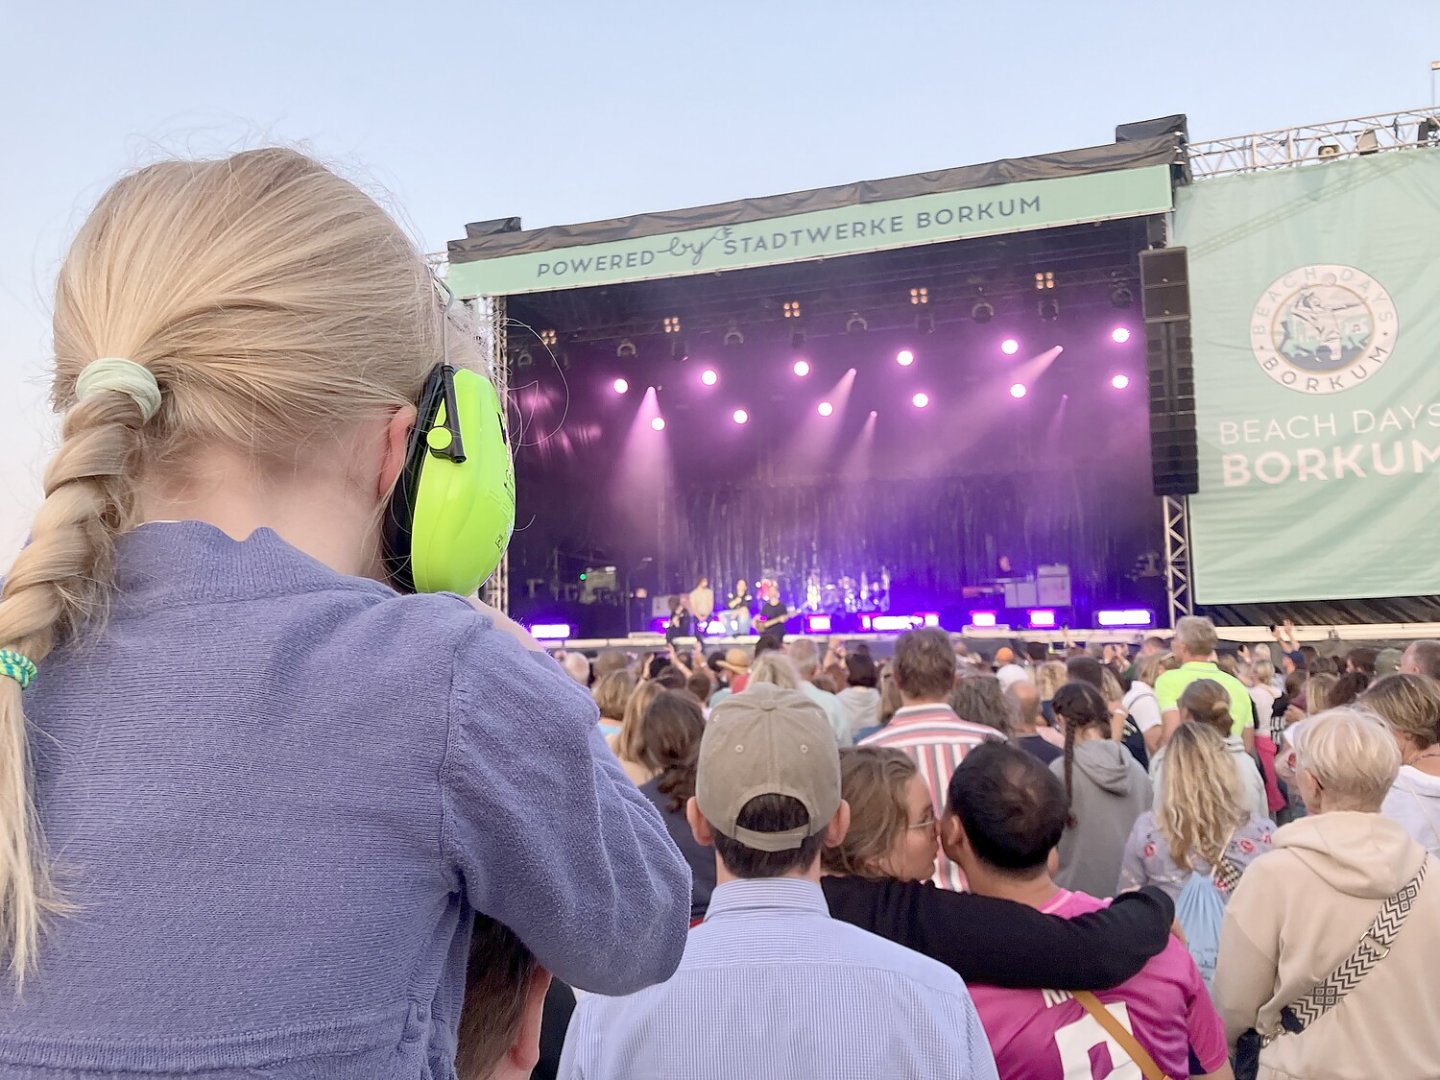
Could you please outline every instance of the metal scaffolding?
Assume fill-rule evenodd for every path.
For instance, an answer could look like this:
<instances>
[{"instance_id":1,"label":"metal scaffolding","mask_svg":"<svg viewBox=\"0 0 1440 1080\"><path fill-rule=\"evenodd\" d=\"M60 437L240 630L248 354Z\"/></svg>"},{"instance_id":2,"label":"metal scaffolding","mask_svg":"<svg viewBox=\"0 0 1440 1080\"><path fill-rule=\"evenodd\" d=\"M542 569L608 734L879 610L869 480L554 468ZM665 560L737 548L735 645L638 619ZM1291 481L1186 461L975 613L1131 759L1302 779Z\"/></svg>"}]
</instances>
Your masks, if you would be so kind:
<instances>
[{"instance_id":1,"label":"metal scaffolding","mask_svg":"<svg viewBox=\"0 0 1440 1080\"><path fill-rule=\"evenodd\" d=\"M1167 496L1162 497L1165 531L1165 572L1167 592L1169 625L1174 626L1178 618L1193 614L1190 565L1190 544L1188 522L1188 501L1185 497Z\"/></svg>"},{"instance_id":2,"label":"metal scaffolding","mask_svg":"<svg viewBox=\"0 0 1440 1080\"><path fill-rule=\"evenodd\" d=\"M1191 143L1188 149L1190 171L1196 179L1301 166L1317 166L1332 160L1426 146L1440 149L1440 108L1432 107L1250 134L1231 138Z\"/></svg>"},{"instance_id":3,"label":"metal scaffolding","mask_svg":"<svg viewBox=\"0 0 1440 1080\"><path fill-rule=\"evenodd\" d=\"M503 409L507 412L509 369L507 352L506 301L503 296L478 297L466 302L472 317L476 334L487 366L487 371ZM495 572L482 589L482 601L501 611L509 613L509 556L508 547Z\"/></svg>"}]
</instances>

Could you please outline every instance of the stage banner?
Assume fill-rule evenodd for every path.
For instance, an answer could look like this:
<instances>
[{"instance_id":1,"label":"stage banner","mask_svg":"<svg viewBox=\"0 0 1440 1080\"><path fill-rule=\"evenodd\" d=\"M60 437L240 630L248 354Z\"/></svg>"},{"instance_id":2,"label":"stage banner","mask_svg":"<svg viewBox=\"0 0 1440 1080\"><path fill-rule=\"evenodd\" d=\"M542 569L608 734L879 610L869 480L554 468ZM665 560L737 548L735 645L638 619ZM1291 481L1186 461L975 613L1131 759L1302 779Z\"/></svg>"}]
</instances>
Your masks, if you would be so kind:
<instances>
[{"instance_id":1,"label":"stage banner","mask_svg":"<svg viewBox=\"0 0 1440 1080\"><path fill-rule=\"evenodd\" d=\"M457 296L512 295L716 272L1143 215L1170 211L1173 205L1169 166L1164 164L936 193L777 217L757 221L455 263L448 270L447 282Z\"/></svg>"},{"instance_id":2,"label":"stage banner","mask_svg":"<svg viewBox=\"0 0 1440 1080\"><path fill-rule=\"evenodd\" d=\"M1440 562L1435 537L1440 481L1440 150L1418 149L1198 182L1177 194L1175 242L1189 247L1200 490L1189 502L1194 600L1205 605L1440 594Z\"/></svg>"}]
</instances>

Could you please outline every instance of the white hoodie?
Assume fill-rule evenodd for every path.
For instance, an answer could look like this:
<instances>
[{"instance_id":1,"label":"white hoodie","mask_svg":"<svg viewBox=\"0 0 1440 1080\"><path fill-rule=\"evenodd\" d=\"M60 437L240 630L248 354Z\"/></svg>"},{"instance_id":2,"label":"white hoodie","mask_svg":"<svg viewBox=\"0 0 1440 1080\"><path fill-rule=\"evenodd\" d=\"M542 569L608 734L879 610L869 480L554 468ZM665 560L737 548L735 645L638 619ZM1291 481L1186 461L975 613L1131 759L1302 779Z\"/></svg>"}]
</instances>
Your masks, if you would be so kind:
<instances>
[{"instance_id":1,"label":"white hoodie","mask_svg":"<svg viewBox=\"0 0 1440 1080\"><path fill-rule=\"evenodd\" d=\"M1440 777L1434 776L1407 765L1402 767L1396 780L1382 805L1381 813L1402 825L1410 835L1433 855L1440 856Z\"/></svg>"},{"instance_id":2,"label":"white hoodie","mask_svg":"<svg viewBox=\"0 0 1440 1080\"><path fill-rule=\"evenodd\" d=\"M1377 813L1327 812L1295 821L1274 833L1273 850L1257 859L1246 871L1225 911L1213 995L1232 1042L1250 1026L1265 1032L1279 1030L1279 1009L1297 1001L1351 955L1385 900L1413 878L1423 859L1430 860L1421 892L1390 951L1342 1001L1298 1035L1283 1034L1261 1052L1260 1080L1366 1080L1440 1077L1440 1025L1434 1020L1440 1000L1440 864L1413 840L1399 824Z\"/></svg>"}]
</instances>

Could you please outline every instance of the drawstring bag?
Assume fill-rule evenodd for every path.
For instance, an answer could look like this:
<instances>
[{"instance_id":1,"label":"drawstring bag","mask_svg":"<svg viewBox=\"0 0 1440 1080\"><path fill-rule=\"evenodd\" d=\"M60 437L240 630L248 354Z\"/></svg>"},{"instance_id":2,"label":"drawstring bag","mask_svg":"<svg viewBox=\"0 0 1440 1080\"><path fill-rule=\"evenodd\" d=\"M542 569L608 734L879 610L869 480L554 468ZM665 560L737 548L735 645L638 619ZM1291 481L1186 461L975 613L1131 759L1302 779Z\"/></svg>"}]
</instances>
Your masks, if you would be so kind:
<instances>
[{"instance_id":1,"label":"drawstring bag","mask_svg":"<svg viewBox=\"0 0 1440 1080\"><path fill-rule=\"evenodd\" d=\"M1226 902L1215 882L1214 875L1192 871L1175 902L1176 918L1185 936L1188 949L1204 980L1207 990L1211 988L1216 966L1221 926L1224 917Z\"/></svg>"}]
</instances>

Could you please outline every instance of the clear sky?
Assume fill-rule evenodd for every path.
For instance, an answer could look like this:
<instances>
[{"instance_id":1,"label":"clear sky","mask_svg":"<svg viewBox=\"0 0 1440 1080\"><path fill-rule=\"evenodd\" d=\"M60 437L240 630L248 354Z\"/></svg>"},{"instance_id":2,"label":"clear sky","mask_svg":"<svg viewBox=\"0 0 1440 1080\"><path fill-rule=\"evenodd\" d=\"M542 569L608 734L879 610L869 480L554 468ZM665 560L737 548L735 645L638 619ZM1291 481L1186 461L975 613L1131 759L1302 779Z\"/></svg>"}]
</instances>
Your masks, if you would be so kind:
<instances>
[{"instance_id":1,"label":"clear sky","mask_svg":"<svg viewBox=\"0 0 1440 1080\"><path fill-rule=\"evenodd\" d=\"M0 163L0 376L0 566L26 534L54 427L45 411L49 294L65 244L100 191L125 170L165 155L212 154L277 141L305 147L386 197L429 250L439 250L471 220L519 214L527 226L579 221L808 188L1108 142L1117 123L1184 111L1196 140L1417 107L1431 102L1430 60L1440 59L1440 0L1210 0L1206 2L1002 0L983 5L956 0L730 0L724 4L579 0L429 4L356 0L247 0L243 3L0 0L0 97L6 104Z\"/></svg>"}]
</instances>

